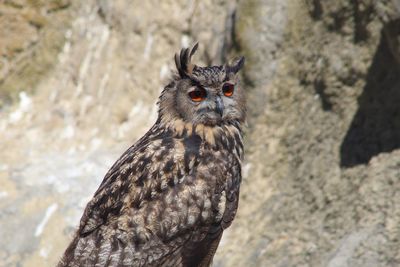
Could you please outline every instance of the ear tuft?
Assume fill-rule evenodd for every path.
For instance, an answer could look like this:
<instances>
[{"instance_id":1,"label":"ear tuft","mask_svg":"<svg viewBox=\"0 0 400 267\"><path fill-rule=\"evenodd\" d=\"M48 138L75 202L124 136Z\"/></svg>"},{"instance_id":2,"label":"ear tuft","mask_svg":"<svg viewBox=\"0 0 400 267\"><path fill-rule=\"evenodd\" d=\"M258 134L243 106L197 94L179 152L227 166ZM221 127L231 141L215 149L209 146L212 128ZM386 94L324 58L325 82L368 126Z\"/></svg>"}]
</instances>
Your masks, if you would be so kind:
<instances>
[{"instance_id":1,"label":"ear tuft","mask_svg":"<svg viewBox=\"0 0 400 267\"><path fill-rule=\"evenodd\" d=\"M243 67L245 60L246 59L242 56L238 58L237 58L232 61L232 63L228 64L225 66L226 70L226 72L230 73L234 73L235 74Z\"/></svg>"},{"instance_id":2,"label":"ear tuft","mask_svg":"<svg viewBox=\"0 0 400 267\"><path fill-rule=\"evenodd\" d=\"M189 48L183 49L181 51L179 55L175 53L175 63L179 74L181 78L190 77L195 66L195 65L191 63L191 58L194 54L196 51L198 47L198 42L197 42Z\"/></svg>"}]
</instances>

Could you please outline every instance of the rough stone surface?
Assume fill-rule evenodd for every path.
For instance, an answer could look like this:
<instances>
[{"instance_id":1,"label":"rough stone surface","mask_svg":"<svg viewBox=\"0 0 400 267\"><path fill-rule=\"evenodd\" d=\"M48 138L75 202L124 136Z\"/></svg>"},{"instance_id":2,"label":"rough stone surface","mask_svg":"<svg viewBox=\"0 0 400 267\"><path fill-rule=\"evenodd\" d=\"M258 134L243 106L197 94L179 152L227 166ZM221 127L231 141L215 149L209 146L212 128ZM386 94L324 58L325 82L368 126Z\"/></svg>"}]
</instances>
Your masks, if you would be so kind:
<instances>
[{"instance_id":1,"label":"rough stone surface","mask_svg":"<svg viewBox=\"0 0 400 267\"><path fill-rule=\"evenodd\" d=\"M34 0L5 0L0 2L0 101L0 107L7 103L16 96L18 91L25 91L32 92L38 82L48 71L53 65L64 40L63 32L69 26L70 16L70 10L74 9L71 0L56 0L52 1Z\"/></svg>"},{"instance_id":2,"label":"rough stone surface","mask_svg":"<svg viewBox=\"0 0 400 267\"><path fill-rule=\"evenodd\" d=\"M344 0L335 1L307 0L299 1L253 0L107 1L103 0L73 1L6 0L0 3L0 156L0 266L54 266L69 241L85 206L107 170L122 152L148 129L156 118L156 99L173 66L173 53L197 40L201 43L196 59L201 64L219 63L239 54L246 55L246 66L243 78L249 97L249 116L246 134L246 158L239 211L236 220L224 235L213 266L339 266L400 266L400 79L400 1Z\"/></svg>"}]
</instances>

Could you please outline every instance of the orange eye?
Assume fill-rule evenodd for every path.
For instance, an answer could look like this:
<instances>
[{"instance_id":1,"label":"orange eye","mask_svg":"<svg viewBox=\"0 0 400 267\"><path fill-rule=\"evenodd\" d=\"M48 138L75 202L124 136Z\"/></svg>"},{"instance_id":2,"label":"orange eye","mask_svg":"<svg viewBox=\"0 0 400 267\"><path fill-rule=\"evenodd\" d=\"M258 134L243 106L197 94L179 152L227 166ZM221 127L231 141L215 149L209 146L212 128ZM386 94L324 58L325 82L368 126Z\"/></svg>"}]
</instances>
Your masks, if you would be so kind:
<instances>
[{"instance_id":1,"label":"orange eye","mask_svg":"<svg viewBox=\"0 0 400 267\"><path fill-rule=\"evenodd\" d=\"M206 98L207 94L205 90L201 88L198 88L192 91L188 94L192 101L197 102L203 101Z\"/></svg>"},{"instance_id":2,"label":"orange eye","mask_svg":"<svg viewBox=\"0 0 400 267\"><path fill-rule=\"evenodd\" d=\"M225 83L222 88L223 94L228 97L232 96L234 92L234 84L229 83Z\"/></svg>"}]
</instances>

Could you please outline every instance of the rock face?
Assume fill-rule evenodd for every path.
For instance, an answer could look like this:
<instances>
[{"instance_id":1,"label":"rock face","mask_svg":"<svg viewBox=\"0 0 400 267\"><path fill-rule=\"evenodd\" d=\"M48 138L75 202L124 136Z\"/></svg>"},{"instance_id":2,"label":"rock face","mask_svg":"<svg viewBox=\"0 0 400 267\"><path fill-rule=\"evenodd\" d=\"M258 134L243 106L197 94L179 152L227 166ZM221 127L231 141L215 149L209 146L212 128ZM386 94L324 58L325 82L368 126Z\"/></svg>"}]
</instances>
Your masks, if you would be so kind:
<instances>
[{"instance_id":1,"label":"rock face","mask_svg":"<svg viewBox=\"0 0 400 267\"><path fill-rule=\"evenodd\" d=\"M50 1L38 0L5 0L0 2L0 58L0 107L16 95L16 92L22 90L31 92L38 82L49 70L54 64L57 56L64 40L64 31L69 25L70 18L71 0L65 0Z\"/></svg>"},{"instance_id":2,"label":"rock face","mask_svg":"<svg viewBox=\"0 0 400 267\"><path fill-rule=\"evenodd\" d=\"M7 0L0 3L0 106L0 266L53 266L57 262L77 225L83 209L101 181L106 171L122 152L148 129L156 118L156 99L173 66L172 54L196 40L200 42L200 52L196 56L200 64L221 63L238 54L246 55L245 72L242 79L248 91L249 101L248 127L246 131L246 157L239 212L233 225L225 234L214 261L214 266L400 266L400 258L400 121L400 0L371 1L336 1L308 0L298 1L258 0L218 1L104 1L39 1Z\"/></svg>"}]
</instances>

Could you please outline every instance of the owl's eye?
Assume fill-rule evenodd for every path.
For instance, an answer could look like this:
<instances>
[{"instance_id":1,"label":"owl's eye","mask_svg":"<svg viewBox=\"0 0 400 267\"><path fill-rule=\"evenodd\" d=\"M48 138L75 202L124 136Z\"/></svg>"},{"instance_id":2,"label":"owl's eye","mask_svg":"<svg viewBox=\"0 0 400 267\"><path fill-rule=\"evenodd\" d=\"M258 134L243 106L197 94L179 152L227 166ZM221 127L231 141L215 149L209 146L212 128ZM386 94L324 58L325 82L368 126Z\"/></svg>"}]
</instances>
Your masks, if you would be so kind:
<instances>
[{"instance_id":1,"label":"owl's eye","mask_svg":"<svg viewBox=\"0 0 400 267\"><path fill-rule=\"evenodd\" d=\"M229 83L225 83L222 88L223 94L228 97L232 96L234 92L234 84Z\"/></svg>"},{"instance_id":2,"label":"owl's eye","mask_svg":"<svg viewBox=\"0 0 400 267\"><path fill-rule=\"evenodd\" d=\"M196 88L196 89L192 91L188 94L192 101L197 102L203 101L206 98L207 94L205 90L206 89L200 88Z\"/></svg>"}]
</instances>

